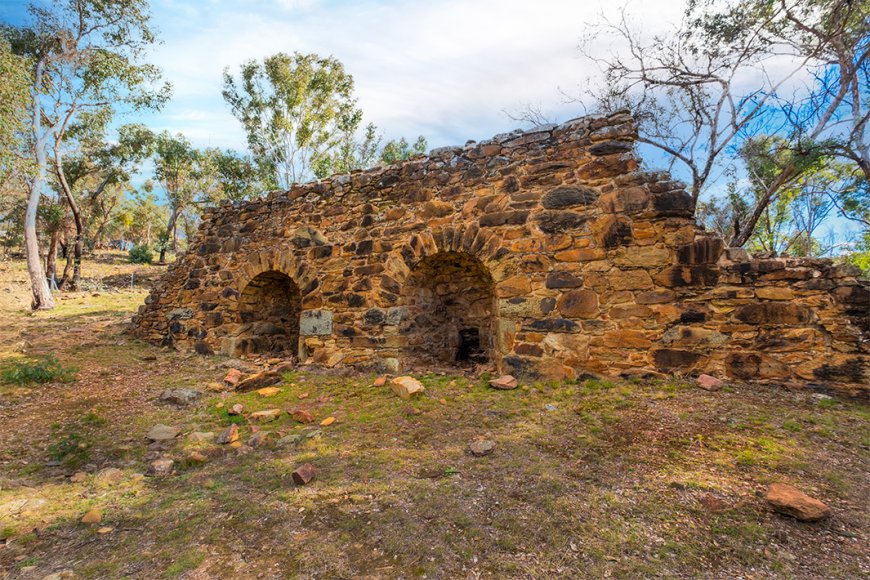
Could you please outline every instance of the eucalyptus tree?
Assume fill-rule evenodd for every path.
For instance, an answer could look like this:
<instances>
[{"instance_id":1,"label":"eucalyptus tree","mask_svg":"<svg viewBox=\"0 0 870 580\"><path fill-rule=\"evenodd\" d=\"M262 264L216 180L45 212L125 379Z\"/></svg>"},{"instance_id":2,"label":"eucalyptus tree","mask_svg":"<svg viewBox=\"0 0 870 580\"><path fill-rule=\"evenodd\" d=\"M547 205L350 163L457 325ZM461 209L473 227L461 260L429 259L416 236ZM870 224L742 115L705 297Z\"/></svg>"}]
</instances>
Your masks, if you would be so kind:
<instances>
[{"instance_id":1,"label":"eucalyptus tree","mask_svg":"<svg viewBox=\"0 0 870 580\"><path fill-rule=\"evenodd\" d=\"M388 164L408 159L414 155L425 154L428 149L428 144L426 139L421 134L412 145L403 137L398 140L390 140L385 144L380 153L380 158L381 162Z\"/></svg>"},{"instance_id":2,"label":"eucalyptus tree","mask_svg":"<svg viewBox=\"0 0 870 580\"><path fill-rule=\"evenodd\" d=\"M26 131L30 80L28 63L24 58L13 53L10 44L0 37L0 77L3 81L0 85L0 195L6 196L13 187L12 183L18 181L26 174L28 165Z\"/></svg>"},{"instance_id":3,"label":"eucalyptus tree","mask_svg":"<svg viewBox=\"0 0 870 580\"><path fill-rule=\"evenodd\" d=\"M639 141L662 151L670 160L670 166L680 166L690 175L690 190L694 204L716 179L741 161L737 153L744 142L764 133L784 137L793 151L792 162L783 164L756 199L739 231L730 237L732 246L747 243L767 206L800 178L800 171L820 149L850 157L863 169L867 157L868 57L868 1L860 0L689 0L683 21L673 33L646 38L624 10L619 19L594 25L581 47L585 55L600 66L601 76L591 83L589 93L598 109L606 112L629 107L635 115L639 125ZM605 56L600 56L598 41L607 39L617 43Z\"/></svg>"},{"instance_id":4,"label":"eucalyptus tree","mask_svg":"<svg viewBox=\"0 0 870 580\"><path fill-rule=\"evenodd\" d=\"M336 155L337 150L356 133L362 122L362 114L353 95L354 79L335 58L295 52L291 54L280 53L264 58L262 63L250 60L242 64L238 77L233 77L228 68L224 70L223 96L244 128L250 150L277 187L283 188L331 172L334 161L348 165L346 155Z\"/></svg>"},{"instance_id":5,"label":"eucalyptus tree","mask_svg":"<svg viewBox=\"0 0 870 580\"><path fill-rule=\"evenodd\" d=\"M177 224L179 216L193 200L195 189L195 166L199 154L182 134L173 135L166 130L156 137L153 160L155 180L164 188L169 210L166 227L160 243L160 263L165 262L166 254L170 240L173 251L177 251Z\"/></svg>"},{"instance_id":6,"label":"eucalyptus tree","mask_svg":"<svg viewBox=\"0 0 870 580\"><path fill-rule=\"evenodd\" d=\"M31 4L29 8L30 22L24 27L5 26L2 31L17 53L28 57L32 68L29 105L30 111L30 135L36 174L30 182L25 223L25 243L28 271L31 279L33 308L51 308L54 304L39 257L36 220L40 197L45 194L48 150L63 141L66 132L81 113L106 114L120 107L159 108L170 96L169 84L160 84L160 70L143 60L147 49L157 41L149 25L148 0L57 0L47 5ZM64 183L63 156L55 156L55 165L62 192L70 201L71 189Z\"/></svg>"},{"instance_id":7,"label":"eucalyptus tree","mask_svg":"<svg viewBox=\"0 0 870 580\"><path fill-rule=\"evenodd\" d=\"M75 230L75 236L72 251L68 253L68 264L72 264L72 273L67 267L59 284L60 288L77 289L79 283L85 231L85 221L82 204L91 209L98 208L105 214L106 209L102 202L107 188L114 189L127 185L140 164L152 155L156 135L143 124L126 124L117 128L117 139L114 143L107 139L107 124L111 117L108 108L102 108L94 113L83 111L76 122L71 124L63 134L55 137L53 148L54 172L72 214ZM70 151L66 156L63 151Z\"/></svg>"}]
</instances>

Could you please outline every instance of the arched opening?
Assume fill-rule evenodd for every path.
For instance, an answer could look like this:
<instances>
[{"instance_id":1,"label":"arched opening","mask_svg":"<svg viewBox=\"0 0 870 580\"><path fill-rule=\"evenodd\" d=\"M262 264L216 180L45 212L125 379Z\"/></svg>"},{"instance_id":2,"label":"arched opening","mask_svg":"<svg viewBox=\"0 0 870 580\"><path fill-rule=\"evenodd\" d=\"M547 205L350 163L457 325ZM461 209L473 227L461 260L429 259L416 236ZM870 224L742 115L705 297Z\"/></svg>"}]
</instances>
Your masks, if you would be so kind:
<instances>
[{"instance_id":1,"label":"arched opening","mask_svg":"<svg viewBox=\"0 0 870 580\"><path fill-rule=\"evenodd\" d=\"M494 344L494 316L496 305L493 279L482 262L469 254L458 252L438 252L418 262L411 271L403 289L403 297L408 310L408 316L401 330L406 337L406 357L409 364L436 362L462 366L487 363L493 360Z\"/></svg>"},{"instance_id":2,"label":"arched opening","mask_svg":"<svg viewBox=\"0 0 870 580\"><path fill-rule=\"evenodd\" d=\"M241 323L236 344L236 354L271 353L296 356L298 351L299 331L301 304L301 294L299 288L289 276L276 271L267 271L253 278L239 295L239 322Z\"/></svg>"}]
</instances>

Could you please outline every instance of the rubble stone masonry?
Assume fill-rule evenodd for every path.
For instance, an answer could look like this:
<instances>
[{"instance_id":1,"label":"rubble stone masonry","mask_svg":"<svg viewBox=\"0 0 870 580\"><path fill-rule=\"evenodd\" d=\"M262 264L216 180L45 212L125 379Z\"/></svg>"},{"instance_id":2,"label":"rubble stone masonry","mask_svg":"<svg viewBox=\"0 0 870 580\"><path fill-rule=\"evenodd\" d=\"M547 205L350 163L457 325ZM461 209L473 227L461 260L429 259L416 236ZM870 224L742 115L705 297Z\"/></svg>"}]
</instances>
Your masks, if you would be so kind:
<instances>
[{"instance_id":1,"label":"rubble stone masonry","mask_svg":"<svg viewBox=\"0 0 870 580\"><path fill-rule=\"evenodd\" d=\"M665 173L640 172L634 149L637 128L628 112L604 117L586 117L558 125L501 135L483 142L433 150L429 156L294 187L260 200L229 204L207 211L190 249L171 265L133 320L136 333L145 339L209 354L285 353L306 363L399 372L432 363L491 363L501 371L526 378L575 378L586 374L636 376L654 373L706 373L734 379L819 383L865 394L870 380L870 288L854 268L822 259L756 258L731 247L693 222L691 196Z\"/></svg>"}]
</instances>

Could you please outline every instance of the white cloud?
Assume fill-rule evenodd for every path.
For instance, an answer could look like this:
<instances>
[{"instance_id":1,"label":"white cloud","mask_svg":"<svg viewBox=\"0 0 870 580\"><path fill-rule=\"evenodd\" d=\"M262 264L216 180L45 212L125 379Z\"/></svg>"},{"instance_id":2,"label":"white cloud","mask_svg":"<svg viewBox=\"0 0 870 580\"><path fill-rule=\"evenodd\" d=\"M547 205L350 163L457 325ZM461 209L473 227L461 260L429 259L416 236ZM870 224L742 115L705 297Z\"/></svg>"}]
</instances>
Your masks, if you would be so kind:
<instances>
[{"instance_id":1,"label":"white cloud","mask_svg":"<svg viewBox=\"0 0 870 580\"><path fill-rule=\"evenodd\" d=\"M355 78L359 99L367 120L373 122L390 137L425 135L433 146L462 143L467 139L481 139L516 126L502 111L515 110L525 102L538 103L565 118L583 113L579 107L561 104L559 88L574 93L590 71L578 57L577 44L587 22L596 20L599 12L616 8L606 0L585 2L508 0L445 0L437 2L366 1L362 2L319 2L315 0L277 0L273 3L253 2L216 2L185 4L177 0L163 0L155 5L155 18L166 43L153 55L175 87L175 103L168 108L165 123L195 131L197 141L202 138L243 149L245 140L220 97L223 67L234 69L245 60L285 50L335 55ZM678 19L681 9L680 4L668 1L631 6L646 28L661 28Z\"/></svg>"}]
</instances>

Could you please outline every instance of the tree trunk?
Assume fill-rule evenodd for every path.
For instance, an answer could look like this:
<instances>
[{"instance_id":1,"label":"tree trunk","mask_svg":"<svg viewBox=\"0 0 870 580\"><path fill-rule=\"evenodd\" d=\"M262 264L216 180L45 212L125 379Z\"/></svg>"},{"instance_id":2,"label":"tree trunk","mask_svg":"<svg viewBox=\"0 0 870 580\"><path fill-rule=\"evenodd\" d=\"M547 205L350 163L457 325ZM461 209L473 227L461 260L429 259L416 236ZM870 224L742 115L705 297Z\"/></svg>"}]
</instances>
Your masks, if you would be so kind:
<instances>
[{"instance_id":1,"label":"tree trunk","mask_svg":"<svg viewBox=\"0 0 870 580\"><path fill-rule=\"evenodd\" d=\"M774 181L770 184L762 197L756 203L756 207L746 223L742 224L742 232L736 233L729 243L729 247L742 247L752 236L760 219L782 187L795 177L797 172L794 164L789 164L780 173Z\"/></svg>"},{"instance_id":2,"label":"tree trunk","mask_svg":"<svg viewBox=\"0 0 870 580\"><path fill-rule=\"evenodd\" d=\"M159 263L165 263L165 258L167 246L169 243L170 236L174 236L178 215L180 213L177 208L172 208L166 230L166 238L164 242L161 246L159 258ZM173 238L173 250L176 252L174 240Z\"/></svg>"},{"instance_id":3,"label":"tree trunk","mask_svg":"<svg viewBox=\"0 0 870 580\"><path fill-rule=\"evenodd\" d=\"M46 166L46 157L45 148L47 136L42 130L42 112L39 99L42 91L41 82L44 68L44 64L41 59L37 63L34 85L31 92L32 125L37 171L30 189L25 216L24 230L26 262L29 276L31 281L32 299L31 309L50 309L55 307L54 300L47 282L40 258L36 224L38 208L45 180Z\"/></svg>"},{"instance_id":4,"label":"tree trunk","mask_svg":"<svg viewBox=\"0 0 870 580\"><path fill-rule=\"evenodd\" d=\"M46 278L50 281L52 280L57 281L57 254L60 237L60 229L56 229L52 232L46 262Z\"/></svg>"},{"instance_id":5,"label":"tree trunk","mask_svg":"<svg viewBox=\"0 0 870 580\"><path fill-rule=\"evenodd\" d=\"M25 237L25 250L28 273L31 281L32 297L31 307L33 310L54 308L55 304L43 270L39 252L39 246L36 227L37 211L44 179L44 154L42 154L42 168L37 170L37 176L34 180L29 197L25 217L24 233ZM38 168L40 162L36 160ZM37 158L41 156L37 153Z\"/></svg>"},{"instance_id":6,"label":"tree trunk","mask_svg":"<svg viewBox=\"0 0 870 580\"><path fill-rule=\"evenodd\" d=\"M58 283L58 289L65 290L70 279L70 275L72 271L73 261L73 254L68 234L66 234L64 242L60 243L63 249L62 256L66 260L63 273L59 282Z\"/></svg>"},{"instance_id":7,"label":"tree trunk","mask_svg":"<svg viewBox=\"0 0 870 580\"><path fill-rule=\"evenodd\" d=\"M73 251L73 269L72 278L69 284L69 290L74 291L78 290L80 279L82 254L83 252L83 222L80 210L66 178L63 167L62 155L60 149L61 139L59 135L55 140L54 148L55 160L55 170L57 178L72 213L75 226L75 237Z\"/></svg>"}]
</instances>

